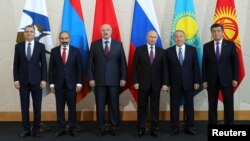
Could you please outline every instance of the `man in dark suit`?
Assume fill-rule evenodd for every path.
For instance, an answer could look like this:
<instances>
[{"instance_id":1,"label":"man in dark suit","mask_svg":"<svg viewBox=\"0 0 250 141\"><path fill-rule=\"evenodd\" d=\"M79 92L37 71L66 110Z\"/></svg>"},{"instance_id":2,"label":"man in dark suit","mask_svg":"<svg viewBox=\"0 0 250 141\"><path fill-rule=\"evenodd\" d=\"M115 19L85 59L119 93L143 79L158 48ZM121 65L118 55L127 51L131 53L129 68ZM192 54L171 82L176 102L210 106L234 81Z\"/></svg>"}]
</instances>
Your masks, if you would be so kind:
<instances>
[{"instance_id":1,"label":"man in dark suit","mask_svg":"<svg viewBox=\"0 0 250 141\"><path fill-rule=\"evenodd\" d=\"M45 45L38 42L34 40L35 34L35 29L33 25L29 25L24 28L24 35L25 41L20 43L16 44L15 48L13 69L14 81L15 88L19 90L20 96L22 116L22 124L24 131L18 136L23 137L30 136L31 134L36 137L40 136L39 129L40 131L41 113L42 91L42 89L46 87L47 73L47 66L45 52ZM34 124L32 129L31 129L29 113L30 93L32 98L34 115Z\"/></svg>"},{"instance_id":2,"label":"man in dark suit","mask_svg":"<svg viewBox=\"0 0 250 141\"><path fill-rule=\"evenodd\" d=\"M147 38L147 44L140 47L137 47L134 56L133 64L132 69L132 79L135 89L138 90L138 99L137 122L137 137L140 137L144 135L145 129L146 118L147 112L148 100L150 100L150 106L151 124L150 135L154 137L158 137L158 132L157 132L159 124L159 105L160 93L161 89L168 91L167 82L168 76L166 64L165 59L165 53L163 49L155 46L158 36L156 31L152 30L147 33L146 40Z\"/></svg>"},{"instance_id":3,"label":"man in dark suit","mask_svg":"<svg viewBox=\"0 0 250 141\"><path fill-rule=\"evenodd\" d=\"M55 136L61 136L65 134L65 128L67 124L69 125L69 134L72 136L77 136L78 134L76 129L77 125L76 114L76 98L77 92L81 91L82 85L82 63L81 59L80 52L76 47L69 45L70 40L70 36L68 32L63 31L59 34L59 38L61 45L52 49L51 54L49 68L49 79L51 91L53 93L55 93L56 103L57 117L57 121L59 124L58 130L55 134ZM68 107L68 124L65 120L64 109L65 111L65 103Z\"/></svg>"},{"instance_id":4,"label":"man in dark suit","mask_svg":"<svg viewBox=\"0 0 250 141\"><path fill-rule=\"evenodd\" d=\"M208 117L210 125L217 125L217 112L218 98L219 92L221 89L224 106L224 118L225 124L229 125L233 124L234 120L234 108L233 91L233 87L236 87L238 83L238 77L239 72L238 63L238 58L234 42L227 40L223 39L223 33L224 29L222 25L218 24L213 24L211 27L211 33L214 40L204 44L203 53L202 71L203 81L204 88L208 91L209 115Z\"/></svg>"},{"instance_id":5,"label":"man in dark suit","mask_svg":"<svg viewBox=\"0 0 250 141\"><path fill-rule=\"evenodd\" d=\"M106 128L105 121L105 105L106 101L108 102L109 116L112 128L112 136L118 136L119 118L119 99L120 87L124 87L126 83L127 71L127 65L124 50L121 42L115 40L111 38L112 30L111 26L107 24L101 25L101 31L102 39L96 41L91 44L90 52L89 56L88 73L89 83L91 87L95 87L96 111L99 131L97 135L101 136L105 135Z\"/></svg>"},{"instance_id":6,"label":"man in dark suit","mask_svg":"<svg viewBox=\"0 0 250 141\"><path fill-rule=\"evenodd\" d=\"M184 108L186 116L185 127L185 132L188 134L194 135L197 133L194 129L194 105L193 100L194 94L194 90L197 90L199 88L200 80L200 74L197 53L196 48L189 45L185 44L185 35L184 31L180 30L175 30L174 37L175 45L171 47L166 50L167 62L169 73L170 95L170 115L172 130L172 135L177 135L179 132L179 123L180 99L183 95L184 99Z\"/></svg>"}]
</instances>

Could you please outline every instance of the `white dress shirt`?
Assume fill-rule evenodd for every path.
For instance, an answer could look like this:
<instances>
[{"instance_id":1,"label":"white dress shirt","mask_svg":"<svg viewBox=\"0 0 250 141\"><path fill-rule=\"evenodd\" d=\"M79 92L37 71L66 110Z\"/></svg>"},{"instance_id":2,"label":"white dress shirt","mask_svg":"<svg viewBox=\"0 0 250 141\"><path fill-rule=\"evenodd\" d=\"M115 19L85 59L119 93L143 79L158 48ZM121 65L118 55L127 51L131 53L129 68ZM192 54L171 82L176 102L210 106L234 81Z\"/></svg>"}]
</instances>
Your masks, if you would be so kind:
<instances>
[{"instance_id":1,"label":"white dress shirt","mask_svg":"<svg viewBox=\"0 0 250 141\"><path fill-rule=\"evenodd\" d=\"M179 48L182 48L183 62L185 58L185 47L186 47L184 43L182 46L177 46L176 44L176 49L177 57L179 57Z\"/></svg>"},{"instance_id":2,"label":"white dress shirt","mask_svg":"<svg viewBox=\"0 0 250 141\"><path fill-rule=\"evenodd\" d=\"M155 58L155 45L152 46L151 45L147 43L148 53L150 57L150 55L151 47L153 47L152 50L153 48L153 53Z\"/></svg>"},{"instance_id":3,"label":"white dress shirt","mask_svg":"<svg viewBox=\"0 0 250 141\"><path fill-rule=\"evenodd\" d=\"M222 42L222 38L220 41L214 41L214 50L216 55L216 48L217 44L215 43L220 43L218 44L219 46L219 54L221 55Z\"/></svg>"},{"instance_id":4,"label":"white dress shirt","mask_svg":"<svg viewBox=\"0 0 250 141\"><path fill-rule=\"evenodd\" d=\"M32 56L34 48L34 45L35 41L33 40L30 42L26 40L25 43L25 52L27 57L28 44L31 43L30 48L31 46L31 56Z\"/></svg>"}]
</instances>

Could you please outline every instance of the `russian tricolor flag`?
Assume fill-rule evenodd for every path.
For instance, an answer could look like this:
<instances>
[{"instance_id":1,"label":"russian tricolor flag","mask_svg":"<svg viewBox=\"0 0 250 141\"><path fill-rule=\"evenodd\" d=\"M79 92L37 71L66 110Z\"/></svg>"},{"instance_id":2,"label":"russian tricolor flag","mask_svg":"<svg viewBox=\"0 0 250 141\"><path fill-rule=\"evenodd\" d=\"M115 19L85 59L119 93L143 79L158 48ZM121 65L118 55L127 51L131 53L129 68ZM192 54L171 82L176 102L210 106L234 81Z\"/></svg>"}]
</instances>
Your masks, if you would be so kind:
<instances>
[{"instance_id":1,"label":"russian tricolor flag","mask_svg":"<svg viewBox=\"0 0 250 141\"><path fill-rule=\"evenodd\" d=\"M87 38L82 10L80 0L64 0L63 15L62 19L62 23L61 30L69 32L71 36L71 42L70 44L80 49L83 65L83 75L84 73L83 80L83 88L80 95L79 93L77 96L77 101L79 101L83 99L89 92L89 87L87 81L86 82L87 78L86 76L87 74L87 62L89 51Z\"/></svg>"},{"instance_id":2,"label":"russian tricolor flag","mask_svg":"<svg viewBox=\"0 0 250 141\"><path fill-rule=\"evenodd\" d=\"M148 31L152 30L156 30L158 34L158 39L156 45L158 47L162 47L161 37L160 36L160 32L153 4L152 0L135 0L134 11L132 27L131 39L130 46L128 62L128 86L136 102L137 102L137 93L135 89L133 88L132 79L132 64L135 51L136 47L138 47L147 43L146 39L146 35Z\"/></svg>"}]
</instances>

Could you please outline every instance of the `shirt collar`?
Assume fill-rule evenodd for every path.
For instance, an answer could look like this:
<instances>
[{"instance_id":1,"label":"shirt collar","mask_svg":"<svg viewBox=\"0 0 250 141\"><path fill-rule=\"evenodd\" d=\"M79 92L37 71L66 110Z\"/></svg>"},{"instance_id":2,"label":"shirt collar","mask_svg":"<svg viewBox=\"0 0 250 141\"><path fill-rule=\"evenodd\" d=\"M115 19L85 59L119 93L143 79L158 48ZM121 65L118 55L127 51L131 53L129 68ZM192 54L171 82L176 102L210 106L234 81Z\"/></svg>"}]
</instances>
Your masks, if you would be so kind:
<instances>
[{"instance_id":1,"label":"shirt collar","mask_svg":"<svg viewBox=\"0 0 250 141\"><path fill-rule=\"evenodd\" d=\"M34 42L34 40L30 41L30 42L26 40L25 43L27 46L29 42L30 43L32 44L30 45L34 45L35 40Z\"/></svg>"},{"instance_id":2,"label":"shirt collar","mask_svg":"<svg viewBox=\"0 0 250 141\"><path fill-rule=\"evenodd\" d=\"M69 46L68 44L65 48L62 44L61 47L61 49L66 48L68 50L69 50Z\"/></svg>"},{"instance_id":3,"label":"shirt collar","mask_svg":"<svg viewBox=\"0 0 250 141\"><path fill-rule=\"evenodd\" d=\"M103 45L104 43L105 45L105 41L109 41L109 45L111 42L111 38L107 39L102 38Z\"/></svg>"},{"instance_id":4,"label":"shirt collar","mask_svg":"<svg viewBox=\"0 0 250 141\"><path fill-rule=\"evenodd\" d=\"M181 45L183 46L178 46L176 44L176 48L179 49L179 47L182 47L180 48L185 49L185 44Z\"/></svg>"},{"instance_id":5,"label":"shirt collar","mask_svg":"<svg viewBox=\"0 0 250 141\"><path fill-rule=\"evenodd\" d=\"M156 45L151 45L147 43L147 45L148 49L152 49L149 47L153 47L154 50L155 46Z\"/></svg>"},{"instance_id":6,"label":"shirt collar","mask_svg":"<svg viewBox=\"0 0 250 141\"><path fill-rule=\"evenodd\" d=\"M214 40L214 44L218 43L221 44L222 44L223 39L222 39L220 40L219 41L219 42Z\"/></svg>"}]
</instances>

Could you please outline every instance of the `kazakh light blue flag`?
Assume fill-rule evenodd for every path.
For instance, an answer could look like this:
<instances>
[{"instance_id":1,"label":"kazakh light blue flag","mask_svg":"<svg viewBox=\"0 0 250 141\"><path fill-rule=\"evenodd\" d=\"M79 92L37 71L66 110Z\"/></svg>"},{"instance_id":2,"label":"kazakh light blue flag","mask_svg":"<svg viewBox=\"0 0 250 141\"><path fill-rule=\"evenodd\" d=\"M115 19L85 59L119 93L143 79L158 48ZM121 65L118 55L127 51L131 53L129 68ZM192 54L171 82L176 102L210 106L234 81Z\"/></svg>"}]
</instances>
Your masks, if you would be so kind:
<instances>
[{"instance_id":1,"label":"kazakh light blue flag","mask_svg":"<svg viewBox=\"0 0 250 141\"><path fill-rule=\"evenodd\" d=\"M80 51L83 64L83 87L81 92L77 96L77 102L78 102L84 98L89 92L89 87L87 81L87 60L89 53L88 43L87 38L85 27L84 20L82 12L81 4L80 0L64 0L63 15L62 19L62 23L61 30L69 32L71 37L71 41L70 45L79 48Z\"/></svg>"},{"instance_id":2,"label":"kazakh light blue flag","mask_svg":"<svg viewBox=\"0 0 250 141\"><path fill-rule=\"evenodd\" d=\"M200 70L201 70L202 56L202 46L200 41L200 37L198 29L198 25L196 19L194 7L193 0L176 0L175 3L175 10L173 18L172 26L171 30L171 34L170 45L172 46L175 44L173 35L176 30L182 30L185 32L186 38L186 43L195 47L196 47ZM195 92L195 95L199 93L203 88L201 88ZM181 101L181 105L184 104L184 101L182 97Z\"/></svg>"}]
</instances>

